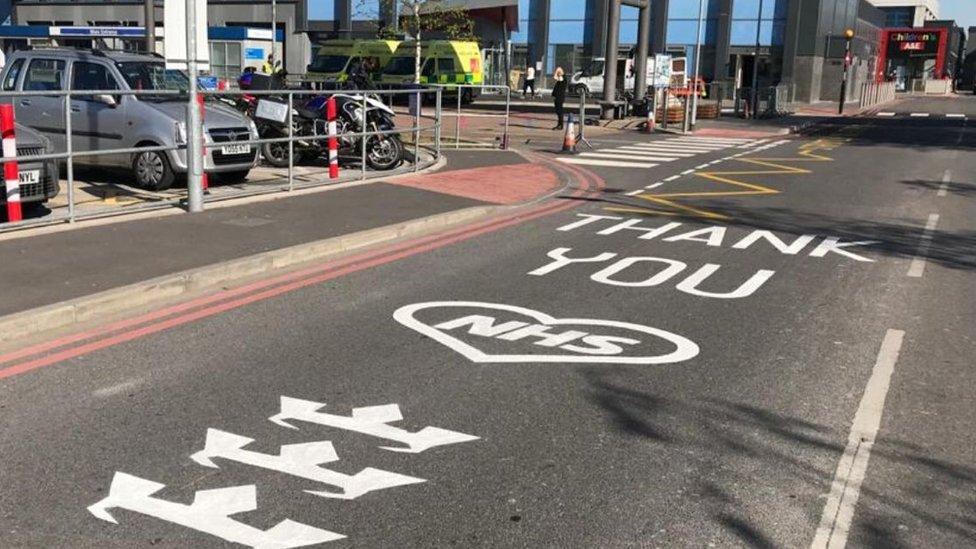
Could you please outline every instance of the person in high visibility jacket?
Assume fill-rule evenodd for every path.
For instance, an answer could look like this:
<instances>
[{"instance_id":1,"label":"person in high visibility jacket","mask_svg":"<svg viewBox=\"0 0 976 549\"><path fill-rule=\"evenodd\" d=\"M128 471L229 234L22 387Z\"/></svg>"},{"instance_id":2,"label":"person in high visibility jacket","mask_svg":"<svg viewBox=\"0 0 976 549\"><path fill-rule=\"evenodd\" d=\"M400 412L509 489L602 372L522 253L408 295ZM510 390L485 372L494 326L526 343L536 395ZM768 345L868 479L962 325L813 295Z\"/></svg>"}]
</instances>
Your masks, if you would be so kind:
<instances>
[{"instance_id":1,"label":"person in high visibility jacket","mask_svg":"<svg viewBox=\"0 0 976 549\"><path fill-rule=\"evenodd\" d=\"M273 53L267 57L266 62L262 65L261 72L265 74L274 74L275 70L273 59Z\"/></svg>"}]
</instances>

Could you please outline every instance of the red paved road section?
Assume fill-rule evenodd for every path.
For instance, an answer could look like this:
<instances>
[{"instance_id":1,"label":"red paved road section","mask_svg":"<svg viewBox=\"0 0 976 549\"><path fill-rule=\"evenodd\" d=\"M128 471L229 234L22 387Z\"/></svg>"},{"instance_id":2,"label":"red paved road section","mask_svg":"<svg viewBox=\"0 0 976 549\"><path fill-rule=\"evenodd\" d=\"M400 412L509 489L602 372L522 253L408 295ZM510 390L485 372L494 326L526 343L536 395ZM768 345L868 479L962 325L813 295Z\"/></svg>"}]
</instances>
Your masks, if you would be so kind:
<instances>
[{"instance_id":1,"label":"red paved road section","mask_svg":"<svg viewBox=\"0 0 976 549\"><path fill-rule=\"evenodd\" d=\"M557 174L545 166L529 163L465 169L398 179L390 183L498 204L518 204L546 194L556 189L560 184Z\"/></svg>"}]
</instances>

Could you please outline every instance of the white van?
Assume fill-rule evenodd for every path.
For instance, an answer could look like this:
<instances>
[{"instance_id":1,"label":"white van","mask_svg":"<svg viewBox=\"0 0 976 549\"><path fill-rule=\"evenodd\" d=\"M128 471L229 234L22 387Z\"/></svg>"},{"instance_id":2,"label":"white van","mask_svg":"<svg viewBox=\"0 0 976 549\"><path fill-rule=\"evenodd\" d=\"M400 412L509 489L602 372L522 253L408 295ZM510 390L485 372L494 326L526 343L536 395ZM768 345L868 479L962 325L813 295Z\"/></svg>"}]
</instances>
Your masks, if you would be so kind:
<instances>
[{"instance_id":1,"label":"white van","mask_svg":"<svg viewBox=\"0 0 976 549\"><path fill-rule=\"evenodd\" d=\"M572 75L569 85L570 92L578 95L585 91L588 96L603 95L606 59L599 57L592 60L586 68ZM623 89L632 91L635 86L634 58L618 58L618 83L623 75ZM672 85L683 85L685 70L685 57L674 57L672 61ZM649 57L646 66L647 83L652 82L655 68L655 57ZM675 77L680 78L681 83L675 83Z\"/></svg>"}]
</instances>

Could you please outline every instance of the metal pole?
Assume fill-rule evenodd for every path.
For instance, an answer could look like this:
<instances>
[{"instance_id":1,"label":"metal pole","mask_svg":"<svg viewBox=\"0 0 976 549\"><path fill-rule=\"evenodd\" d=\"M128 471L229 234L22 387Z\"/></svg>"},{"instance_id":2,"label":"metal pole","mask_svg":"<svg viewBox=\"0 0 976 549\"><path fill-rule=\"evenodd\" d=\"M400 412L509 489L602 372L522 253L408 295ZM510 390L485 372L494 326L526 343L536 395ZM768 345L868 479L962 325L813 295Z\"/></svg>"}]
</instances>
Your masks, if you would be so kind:
<instances>
[{"instance_id":1,"label":"metal pole","mask_svg":"<svg viewBox=\"0 0 976 549\"><path fill-rule=\"evenodd\" d=\"M275 52L277 29L277 5L276 0L271 0L271 27L272 31L271 46L271 58L272 73L275 73L274 64L277 59Z\"/></svg>"},{"instance_id":2,"label":"metal pole","mask_svg":"<svg viewBox=\"0 0 976 549\"><path fill-rule=\"evenodd\" d=\"M435 142L435 154L437 159L440 159L441 154L442 104L442 95L440 87L435 89L435 134L434 138Z\"/></svg>"},{"instance_id":3,"label":"metal pole","mask_svg":"<svg viewBox=\"0 0 976 549\"><path fill-rule=\"evenodd\" d=\"M647 72L649 51L651 30L651 4L649 1L646 6L640 8L638 23L638 35L636 57L634 64L635 72L635 84L634 93L636 98L642 98L646 96L647 84Z\"/></svg>"},{"instance_id":4,"label":"metal pole","mask_svg":"<svg viewBox=\"0 0 976 549\"><path fill-rule=\"evenodd\" d=\"M67 186L68 206L68 219L69 223L74 223L75 218L73 156L72 131L72 122L70 105L71 101L71 97L68 93L64 98L65 127L66 139L66 152L67 156L66 161Z\"/></svg>"},{"instance_id":5,"label":"metal pole","mask_svg":"<svg viewBox=\"0 0 976 549\"><path fill-rule=\"evenodd\" d=\"M155 4L154 0L144 0L145 36L145 46L147 53L154 53L155 49Z\"/></svg>"},{"instance_id":6,"label":"metal pole","mask_svg":"<svg viewBox=\"0 0 976 549\"><path fill-rule=\"evenodd\" d=\"M461 110L461 97L460 90L458 90L457 99L457 105L455 131L455 149L460 149L460 132Z\"/></svg>"},{"instance_id":7,"label":"metal pole","mask_svg":"<svg viewBox=\"0 0 976 549\"><path fill-rule=\"evenodd\" d=\"M607 120L613 118L611 105L615 100L617 69L621 0L609 0L609 6L605 58L603 101L601 119Z\"/></svg>"},{"instance_id":8,"label":"metal pole","mask_svg":"<svg viewBox=\"0 0 976 549\"><path fill-rule=\"evenodd\" d=\"M361 179L366 180L367 138L367 100L365 91L362 91L363 97L362 101L361 124L361 129L363 133L361 140L362 147L361 156Z\"/></svg>"},{"instance_id":9,"label":"metal pole","mask_svg":"<svg viewBox=\"0 0 976 549\"><path fill-rule=\"evenodd\" d=\"M704 0L699 0L699 14L696 35L696 40L694 76L692 103L691 110L691 121L690 123L692 130L697 122L698 98L697 83L700 79L700 68L701 64L700 60L702 44L702 30L704 14Z\"/></svg>"},{"instance_id":10,"label":"metal pole","mask_svg":"<svg viewBox=\"0 0 976 549\"><path fill-rule=\"evenodd\" d=\"M757 118L758 102L758 62L761 43L761 26L763 7L763 0L759 0L757 19L757 28L755 48L753 64L752 95L751 99L752 109L752 117Z\"/></svg>"},{"instance_id":11,"label":"metal pole","mask_svg":"<svg viewBox=\"0 0 976 549\"><path fill-rule=\"evenodd\" d=\"M840 89L840 93L838 109L838 114L843 116L846 100L848 79L851 51L851 38L847 37L845 43L845 56L844 60L842 80Z\"/></svg>"},{"instance_id":12,"label":"metal pole","mask_svg":"<svg viewBox=\"0 0 976 549\"><path fill-rule=\"evenodd\" d=\"M288 146L289 152L288 175L288 190L289 192L293 191L294 187L293 171L294 165L294 141L293 118L294 92L290 91L288 94L288 115L287 119L288 129Z\"/></svg>"},{"instance_id":13,"label":"metal pole","mask_svg":"<svg viewBox=\"0 0 976 549\"><path fill-rule=\"evenodd\" d=\"M663 115L661 118L661 125L662 129L667 130L668 126L669 106L670 84L665 86L663 92Z\"/></svg>"},{"instance_id":14,"label":"metal pole","mask_svg":"<svg viewBox=\"0 0 976 549\"><path fill-rule=\"evenodd\" d=\"M414 139L414 172L419 171L419 148L420 150L419 142L420 136L421 114L422 104L421 93L418 89L416 93L416 105ZM387 136L392 139L394 136Z\"/></svg>"},{"instance_id":15,"label":"metal pole","mask_svg":"<svg viewBox=\"0 0 976 549\"><path fill-rule=\"evenodd\" d=\"M504 126L503 135L502 139L503 149L509 149L509 135L510 113L510 108L511 88L508 86L506 86L506 106Z\"/></svg>"},{"instance_id":16,"label":"metal pole","mask_svg":"<svg viewBox=\"0 0 976 549\"><path fill-rule=\"evenodd\" d=\"M189 99L187 105L187 142L186 156L188 171L188 212L203 212L202 165L201 151L202 143L201 110L198 104L198 83L196 25L196 0L186 0L185 7L187 42L187 62L189 77Z\"/></svg>"}]
</instances>

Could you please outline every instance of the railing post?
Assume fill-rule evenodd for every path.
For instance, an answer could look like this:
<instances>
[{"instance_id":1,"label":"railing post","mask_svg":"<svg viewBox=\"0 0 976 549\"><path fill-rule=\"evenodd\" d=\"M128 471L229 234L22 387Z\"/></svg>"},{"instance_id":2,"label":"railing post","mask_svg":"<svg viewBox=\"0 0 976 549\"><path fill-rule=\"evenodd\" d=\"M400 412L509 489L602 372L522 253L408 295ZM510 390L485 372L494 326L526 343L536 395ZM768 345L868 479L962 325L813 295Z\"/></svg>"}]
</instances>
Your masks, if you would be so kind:
<instances>
[{"instance_id":1,"label":"railing post","mask_svg":"<svg viewBox=\"0 0 976 549\"><path fill-rule=\"evenodd\" d=\"M294 95L294 91L289 91L288 96L288 114L287 118L288 130L288 150L289 154L288 171L288 191L290 192L294 190L294 181L293 177L294 161L294 141L293 118Z\"/></svg>"},{"instance_id":2,"label":"railing post","mask_svg":"<svg viewBox=\"0 0 976 549\"><path fill-rule=\"evenodd\" d=\"M458 89L457 98L457 108L456 112L455 137L455 148L456 150L460 148L460 132L461 110L461 96L460 89Z\"/></svg>"},{"instance_id":3,"label":"railing post","mask_svg":"<svg viewBox=\"0 0 976 549\"><path fill-rule=\"evenodd\" d=\"M363 132L361 140L361 180L366 180L367 140L367 100L365 91L361 91L362 95L361 127L361 132Z\"/></svg>"},{"instance_id":4,"label":"railing post","mask_svg":"<svg viewBox=\"0 0 976 549\"><path fill-rule=\"evenodd\" d=\"M502 149L506 151L509 147L509 132L510 110L511 88L506 85L506 106L504 126L502 141Z\"/></svg>"},{"instance_id":5,"label":"railing post","mask_svg":"<svg viewBox=\"0 0 976 549\"><path fill-rule=\"evenodd\" d=\"M72 125L71 110L71 95L68 91L64 97L64 107L66 142L66 152L67 156L66 161L67 192L68 202L68 223L75 223L75 203L73 161Z\"/></svg>"},{"instance_id":6,"label":"railing post","mask_svg":"<svg viewBox=\"0 0 976 549\"><path fill-rule=\"evenodd\" d=\"M419 155L420 147L419 143L420 135L421 116L422 104L421 91L418 89L415 96L416 100L415 125L414 136L414 170L415 172L419 171ZM389 139L393 139L392 134Z\"/></svg>"},{"instance_id":7,"label":"railing post","mask_svg":"<svg viewBox=\"0 0 976 549\"><path fill-rule=\"evenodd\" d=\"M442 121L442 93L440 88L435 88L435 133L434 137L435 145L435 154L437 159L440 159L441 153Z\"/></svg>"}]
</instances>

